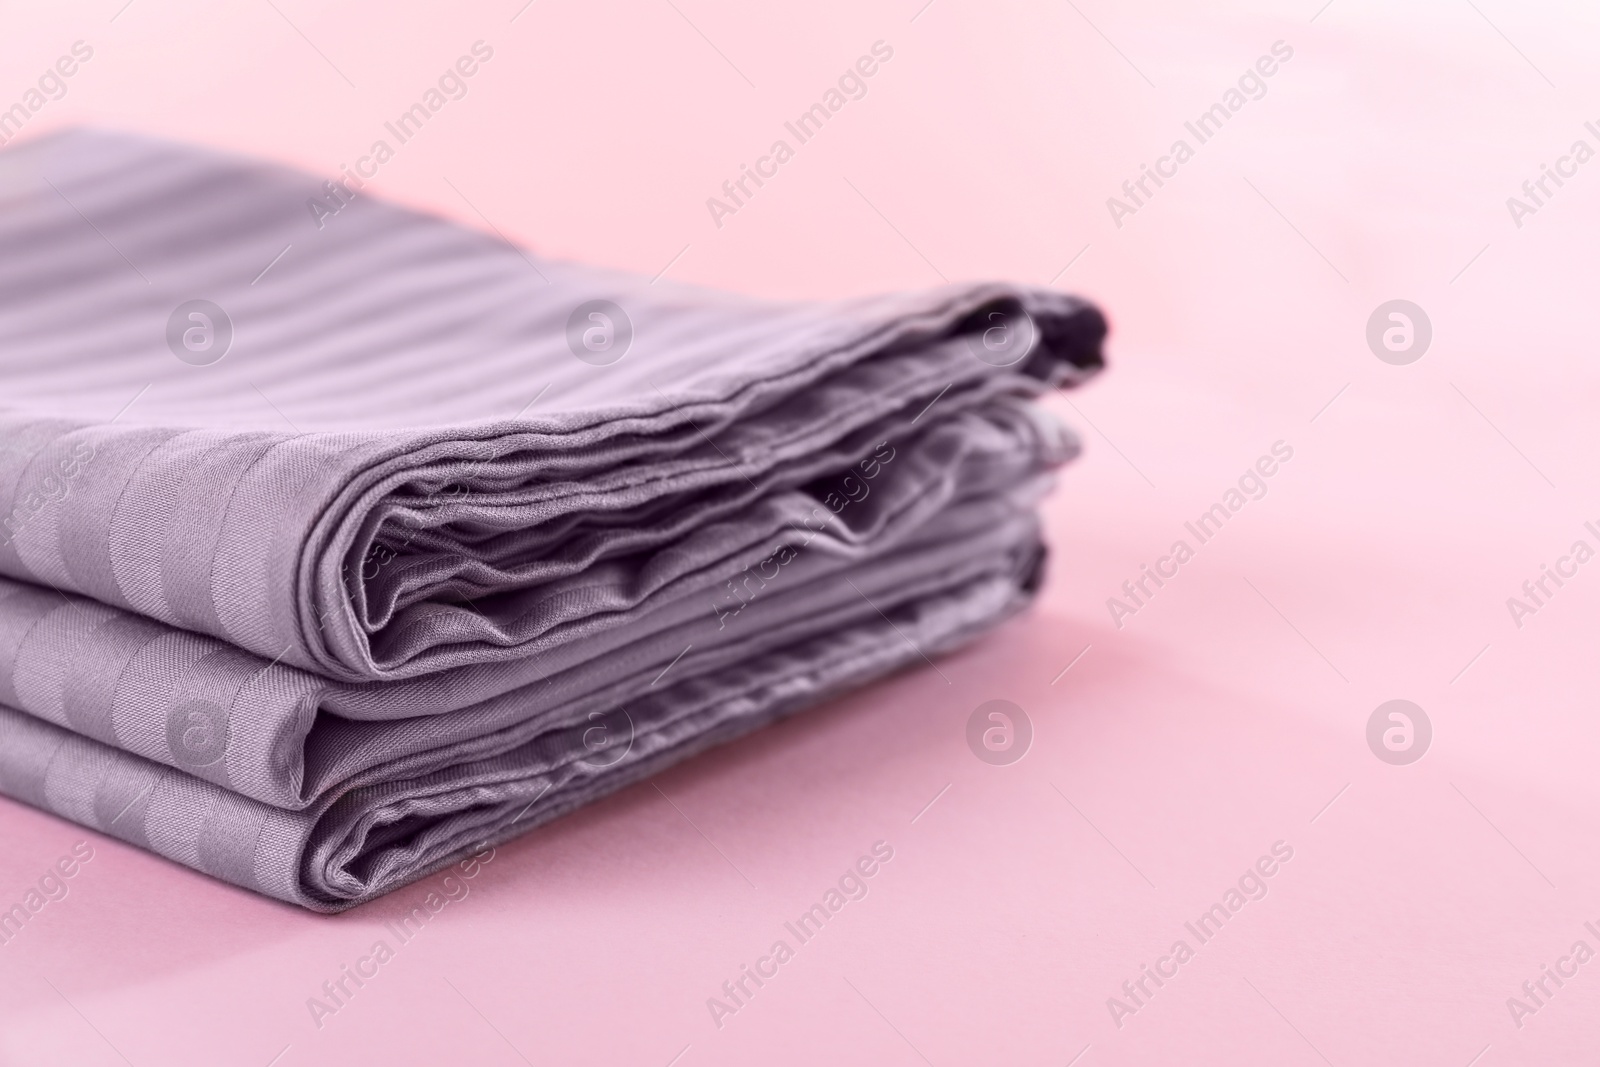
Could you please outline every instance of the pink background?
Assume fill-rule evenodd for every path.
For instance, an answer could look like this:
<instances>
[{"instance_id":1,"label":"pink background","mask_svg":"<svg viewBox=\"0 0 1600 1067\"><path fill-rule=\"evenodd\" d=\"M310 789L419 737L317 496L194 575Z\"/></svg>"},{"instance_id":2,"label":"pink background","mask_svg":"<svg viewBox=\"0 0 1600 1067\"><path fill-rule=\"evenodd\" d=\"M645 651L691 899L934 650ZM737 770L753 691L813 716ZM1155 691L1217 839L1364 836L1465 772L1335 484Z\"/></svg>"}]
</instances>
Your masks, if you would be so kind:
<instances>
[{"instance_id":1,"label":"pink background","mask_svg":"<svg viewBox=\"0 0 1600 1067\"><path fill-rule=\"evenodd\" d=\"M1600 162L1591 162L1517 228L1504 202L1580 137L1599 83L1600 14L1495 1L1176 4L887 0L758 6L715 0L453 3L430 11L263 1L96 0L85 5L7 4L0 41L0 106L82 38L96 53L26 132L87 120L217 144L335 174L479 38L495 57L378 177L377 189L560 255L761 294L820 297L992 277L1063 286L1101 301L1114 322L1110 373L1054 408L1084 432L1087 449L1047 505L1054 567L1037 609L967 651L811 712L515 841L319 1030L305 1004L439 879L330 920L252 896L25 807L0 801L0 901L8 904L84 837L96 856L0 956L0 1057L5 1063L294 1065L391 1062L714 1064L1557 1064L1600 1056L1600 962L1589 962L1518 1028L1505 1002L1600 922L1594 644L1600 561L1587 566L1519 629L1504 602L1600 518L1594 311ZM1251 502L1119 631L1104 604L1278 439L1295 449L1262 500ZM737 215L714 227L704 203L880 38L895 56ZM878 839L895 859L720 1030L705 1004ZM1295 852L1252 902L1119 1029L1105 1002L1158 955L1277 840ZM1280 39L1294 56L1138 213L1115 226L1104 203ZM968 714L995 697L1021 704L1036 729L1032 751L1011 767L980 763L963 740ZM1433 721L1433 747L1410 767L1381 763L1365 744L1367 716L1392 697L1417 701ZM1363 338L1373 308L1395 297L1416 301L1433 321L1433 346L1409 367L1380 363Z\"/></svg>"}]
</instances>

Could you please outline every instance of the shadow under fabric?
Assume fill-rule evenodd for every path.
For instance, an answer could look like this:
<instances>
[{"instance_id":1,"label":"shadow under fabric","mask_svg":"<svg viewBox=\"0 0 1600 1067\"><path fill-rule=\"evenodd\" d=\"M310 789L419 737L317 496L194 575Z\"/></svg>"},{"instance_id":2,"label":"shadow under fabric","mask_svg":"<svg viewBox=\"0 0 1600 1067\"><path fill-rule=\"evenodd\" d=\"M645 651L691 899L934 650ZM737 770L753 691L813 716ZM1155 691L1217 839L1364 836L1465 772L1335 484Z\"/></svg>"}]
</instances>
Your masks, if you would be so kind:
<instances>
[{"instance_id":1,"label":"shadow under fabric","mask_svg":"<svg viewBox=\"0 0 1600 1067\"><path fill-rule=\"evenodd\" d=\"M772 720L967 642L1023 608L1040 584L1044 553L1034 507L1078 441L1029 400L1095 374L1106 325L1092 305L1053 291L984 283L840 302L769 303L546 260L487 235L357 194L333 217L307 209L329 187L309 175L135 136L74 130L0 153L0 792L247 888L323 912L354 906Z\"/></svg>"}]
</instances>

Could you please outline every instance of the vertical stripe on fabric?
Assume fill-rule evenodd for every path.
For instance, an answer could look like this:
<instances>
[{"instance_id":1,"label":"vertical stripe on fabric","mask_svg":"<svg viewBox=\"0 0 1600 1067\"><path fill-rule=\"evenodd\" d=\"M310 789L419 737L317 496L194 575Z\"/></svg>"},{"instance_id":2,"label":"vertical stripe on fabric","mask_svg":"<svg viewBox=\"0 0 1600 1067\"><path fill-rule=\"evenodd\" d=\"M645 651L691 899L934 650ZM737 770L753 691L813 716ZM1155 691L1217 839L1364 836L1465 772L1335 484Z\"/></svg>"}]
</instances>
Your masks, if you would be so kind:
<instances>
[{"instance_id":1,"label":"vertical stripe on fabric","mask_svg":"<svg viewBox=\"0 0 1600 1067\"><path fill-rule=\"evenodd\" d=\"M95 662L88 647L93 632L121 613L92 601L60 594L55 596L54 609L39 619L23 639L14 659L12 674L12 689L15 699L8 702L23 710L62 726L70 725L65 699L68 680L76 673L95 669Z\"/></svg>"},{"instance_id":2,"label":"vertical stripe on fabric","mask_svg":"<svg viewBox=\"0 0 1600 1067\"><path fill-rule=\"evenodd\" d=\"M63 606L66 601L65 593L15 584L3 601L4 610L0 612L0 704L18 706L21 702L17 693L15 672L20 651L27 637L41 620Z\"/></svg>"},{"instance_id":3,"label":"vertical stripe on fabric","mask_svg":"<svg viewBox=\"0 0 1600 1067\"><path fill-rule=\"evenodd\" d=\"M173 511L159 559L162 598L180 626L218 635L223 632L213 598L213 561L222 534L224 520L241 477L283 436L263 433L235 434L224 431L207 431L187 435L173 442L165 454L184 467L184 474L173 504Z\"/></svg>"},{"instance_id":4,"label":"vertical stripe on fabric","mask_svg":"<svg viewBox=\"0 0 1600 1067\"><path fill-rule=\"evenodd\" d=\"M59 527L59 550L64 576L58 584L119 607L132 607L122 592L115 574L109 542L113 514L135 471L143 465L150 453L178 434L179 430L109 426L96 428L87 439L95 453L62 503Z\"/></svg>"},{"instance_id":5,"label":"vertical stripe on fabric","mask_svg":"<svg viewBox=\"0 0 1600 1067\"><path fill-rule=\"evenodd\" d=\"M57 419L41 419L6 413L0 420L0 500L0 571L31 575L19 554L18 538L46 503L31 489L34 469L51 444L74 429L77 424Z\"/></svg>"},{"instance_id":6,"label":"vertical stripe on fabric","mask_svg":"<svg viewBox=\"0 0 1600 1067\"><path fill-rule=\"evenodd\" d=\"M70 735L66 732L8 708L0 708L0 792L48 811L45 782L50 763L58 748Z\"/></svg>"},{"instance_id":7,"label":"vertical stripe on fabric","mask_svg":"<svg viewBox=\"0 0 1600 1067\"><path fill-rule=\"evenodd\" d=\"M137 654L168 631L160 624L136 615L118 614L95 630L85 645L79 668L68 677L63 694L67 725L77 732L120 748L113 717L117 689L129 665Z\"/></svg>"},{"instance_id":8,"label":"vertical stripe on fabric","mask_svg":"<svg viewBox=\"0 0 1600 1067\"><path fill-rule=\"evenodd\" d=\"M147 828L148 820L152 812L152 796L163 777L175 773L154 763L136 758L115 757L102 777L96 794L93 825L105 833L141 848L153 850Z\"/></svg>"},{"instance_id":9,"label":"vertical stripe on fabric","mask_svg":"<svg viewBox=\"0 0 1600 1067\"><path fill-rule=\"evenodd\" d=\"M241 887L254 890L258 888L255 875L257 851L267 812L263 805L226 790L216 790L212 804L199 831L198 854L200 870Z\"/></svg>"}]
</instances>

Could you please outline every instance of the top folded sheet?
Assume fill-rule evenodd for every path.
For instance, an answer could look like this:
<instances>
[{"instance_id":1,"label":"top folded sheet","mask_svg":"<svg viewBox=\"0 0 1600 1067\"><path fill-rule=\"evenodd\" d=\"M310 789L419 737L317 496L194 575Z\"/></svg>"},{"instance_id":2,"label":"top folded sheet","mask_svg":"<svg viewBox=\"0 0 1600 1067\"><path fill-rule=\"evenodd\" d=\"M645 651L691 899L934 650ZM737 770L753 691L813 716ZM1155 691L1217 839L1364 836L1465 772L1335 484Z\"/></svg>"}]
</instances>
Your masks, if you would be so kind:
<instances>
[{"instance_id":1,"label":"top folded sheet","mask_svg":"<svg viewBox=\"0 0 1600 1067\"><path fill-rule=\"evenodd\" d=\"M828 495L880 447L926 429L925 415L980 424L991 438L1052 433L1010 402L1098 371L1105 321L1091 305L1054 291L977 284L845 302L768 303L534 258L497 238L287 170L137 137L78 130L0 151L0 574L92 598L339 681L399 679L520 658L625 624L682 597L711 590L820 510L840 546L874 537L898 518L872 506L829 515ZM335 215L307 204L345 203ZM945 455L929 472L959 467Z\"/></svg>"}]
</instances>

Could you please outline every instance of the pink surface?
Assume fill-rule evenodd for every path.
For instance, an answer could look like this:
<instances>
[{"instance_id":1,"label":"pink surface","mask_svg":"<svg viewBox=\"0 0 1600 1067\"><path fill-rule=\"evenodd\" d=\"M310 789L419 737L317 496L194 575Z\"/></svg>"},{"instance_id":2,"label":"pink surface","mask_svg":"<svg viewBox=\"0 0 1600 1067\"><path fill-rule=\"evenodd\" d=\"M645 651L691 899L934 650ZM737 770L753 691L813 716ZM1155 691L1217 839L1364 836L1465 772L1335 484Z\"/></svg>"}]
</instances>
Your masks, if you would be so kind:
<instances>
[{"instance_id":1,"label":"pink surface","mask_svg":"<svg viewBox=\"0 0 1600 1067\"><path fill-rule=\"evenodd\" d=\"M730 746L504 847L405 945L385 925L443 885L439 876L337 919L317 918L234 889L25 807L0 801L0 906L18 899L82 839L94 856L0 954L0 1060L8 1064L667 1063L1546 1064L1585 1062L1599 1053L1600 963L1569 955L1600 926L1595 629L1600 563L1585 564L1518 627L1505 602L1600 524L1593 316L1600 163L1583 164L1517 225L1505 201L1589 132L1600 15L1505 3L1213 5L890 3L761 7L706 0L452 4L432 13L278 0L240 5L102 0L69 14L8 6L0 46L0 108L81 38L95 53L24 131L89 119L268 155L335 175L480 38L495 56L376 179L383 193L518 237L544 252L770 295L838 295L990 276L1061 285L1102 301L1114 321L1111 373L1055 408L1086 433L1087 450L1048 504L1053 572L1037 610L971 649ZM880 39L894 58L744 206L716 227L704 203ZM1119 629L1105 602L1159 557L1278 440L1294 456ZM1032 719L1032 750L1009 767L981 763L964 740L968 715L989 699L1011 699ZM1396 697L1426 709L1434 739L1420 762L1393 767L1367 748L1368 716ZM1390 366L1367 348L1367 316L1393 298L1425 308L1434 340L1419 362ZM894 855L807 944L785 929L880 840ZM1294 52L1205 145L1184 129L1279 40ZM1294 852L1206 944L1186 929L1281 840ZM1105 201L1181 137L1195 154L1116 226ZM782 938L796 951L720 1028L706 1004ZM384 938L395 951L337 1012L315 1019L307 1001ZM1194 953L1129 1015L1107 1005L1182 938Z\"/></svg>"}]
</instances>

